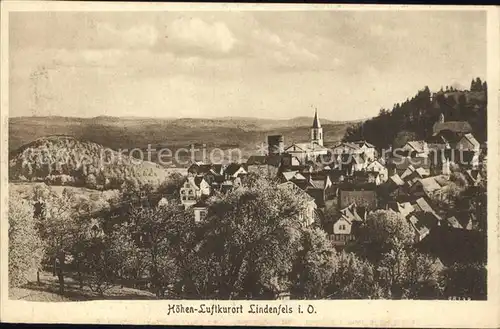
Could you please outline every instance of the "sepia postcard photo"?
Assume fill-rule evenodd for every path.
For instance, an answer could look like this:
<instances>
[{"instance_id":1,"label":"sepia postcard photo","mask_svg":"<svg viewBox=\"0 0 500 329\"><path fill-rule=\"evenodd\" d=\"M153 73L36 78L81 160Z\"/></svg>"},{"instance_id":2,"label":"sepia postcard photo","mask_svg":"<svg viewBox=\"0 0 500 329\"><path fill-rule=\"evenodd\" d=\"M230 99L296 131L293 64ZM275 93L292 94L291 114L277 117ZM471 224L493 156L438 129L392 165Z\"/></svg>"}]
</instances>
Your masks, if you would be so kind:
<instances>
[{"instance_id":1,"label":"sepia postcard photo","mask_svg":"<svg viewBox=\"0 0 500 329\"><path fill-rule=\"evenodd\" d=\"M6 1L2 3L1 58L1 320L15 322L70 323L341 326L422 327L499 327L498 190L499 12L497 7L344 5L131 3Z\"/></svg>"}]
</instances>

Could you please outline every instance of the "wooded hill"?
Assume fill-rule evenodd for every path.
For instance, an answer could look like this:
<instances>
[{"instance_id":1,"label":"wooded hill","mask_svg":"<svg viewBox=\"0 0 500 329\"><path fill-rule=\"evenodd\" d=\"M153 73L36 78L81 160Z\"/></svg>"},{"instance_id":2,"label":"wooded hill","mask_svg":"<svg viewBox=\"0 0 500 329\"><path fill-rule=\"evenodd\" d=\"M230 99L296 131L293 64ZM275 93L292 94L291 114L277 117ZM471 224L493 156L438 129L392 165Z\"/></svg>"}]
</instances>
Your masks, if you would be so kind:
<instances>
[{"instance_id":1,"label":"wooded hill","mask_svg":"<svg viewBox=\"0 0 500 329\"><path fill-rule=\"evenodd\" d=\"M487 82L482 82L480 78L472 79L470 90L459 90L448 86L435 93L431 93L427 85L413 97L401 103L395 104L392 109L381 109L378 116L361 123L356 124L348 128L344 137L344 141L366 140L373 144L380 149L392 146L398 147L401 139L411 139L420 140L429 138L432 134L432 128L442 112L446 121L468 121L473 129L473 133L480 143L487 140Z\"/></svg>"},{"instance_id":2,"label":"wooded hill","mask_svg":"<svg viewBox=\"0 0 500 329\"><path fill-rule=\"evenodd\" d=\"M50 136L35 140L31 143L25 145L12 154L9 163L9 179L16 181L37 181L55 185L79 186L94 189L118 189L125 183L136 185L148 184L152 186L158 186L166 180L168 176L167 171L159 165L148 161L134 161L128 156L105 148L101 145L90 142L78 140L70 136Z\"/></svg>"}]
</instances>

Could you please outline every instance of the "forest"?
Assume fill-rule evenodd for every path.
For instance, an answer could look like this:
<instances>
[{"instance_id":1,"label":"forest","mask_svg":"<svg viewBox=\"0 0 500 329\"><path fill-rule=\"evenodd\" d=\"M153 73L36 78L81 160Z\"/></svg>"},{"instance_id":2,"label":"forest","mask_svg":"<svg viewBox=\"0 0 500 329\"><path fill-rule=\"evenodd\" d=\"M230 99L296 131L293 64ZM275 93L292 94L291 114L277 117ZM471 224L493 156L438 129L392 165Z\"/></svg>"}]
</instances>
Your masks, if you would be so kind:
<instances>
[{"instance_id":1,"label":"forest","mask_svg":"<svg viewBox=\"0 0 500 329\"><path fill-rule=\"evenodd\" d=\"M395 103L392 109L381 109L378 115L366 121L354 125L348 128L343 139L345 141L366 140L376 146L379 150L390 147L400 147L408 140L427 140L432 134L433 125L438 121L439 115L443 113L446 121L468 121L473 129L474 135L479 142L485 142L487 138L487 83L478 77L472 80L469 90L461 90L448 86L433 94L427 86L417 92L415 96L401 103Z\"/></svg>"}]
</instances>

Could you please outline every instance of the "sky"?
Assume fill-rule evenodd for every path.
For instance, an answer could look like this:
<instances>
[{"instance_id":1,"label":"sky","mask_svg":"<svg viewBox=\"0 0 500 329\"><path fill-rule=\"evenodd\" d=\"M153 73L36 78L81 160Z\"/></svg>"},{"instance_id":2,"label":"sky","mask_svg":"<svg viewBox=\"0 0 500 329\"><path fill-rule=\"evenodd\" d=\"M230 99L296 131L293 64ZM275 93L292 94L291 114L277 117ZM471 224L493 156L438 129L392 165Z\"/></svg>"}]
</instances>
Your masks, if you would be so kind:
<instances>
[{"instance_id":1,"label":"sky","mask_svg":"<svg viewBox=\"0 0 500 329\"><path fill-rule=\"evenodd\" d=\"M335 11L328 11L106 12L13 12L9 19L9 44L10 116L51 115L90 117L104 115L115 116L166 117L199 117L206 118L231 116L279 119L313 115L316 107L321 118L338 121L362 119L376 115L381 108L387 108L412 96L426 85L436 92L441 86L451 85L468 88L473 77L486 77L486 13L478 11Z\"/></svg>"}]
</instances>

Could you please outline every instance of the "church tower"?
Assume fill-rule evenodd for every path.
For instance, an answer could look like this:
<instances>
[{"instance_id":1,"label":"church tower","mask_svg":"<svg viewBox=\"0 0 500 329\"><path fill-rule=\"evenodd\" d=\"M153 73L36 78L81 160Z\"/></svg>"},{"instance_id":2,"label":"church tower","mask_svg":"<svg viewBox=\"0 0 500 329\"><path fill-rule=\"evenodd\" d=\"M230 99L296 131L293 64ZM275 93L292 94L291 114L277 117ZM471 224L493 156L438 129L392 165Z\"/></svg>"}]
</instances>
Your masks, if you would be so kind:
<instances>
[{"instance_id":1,"label":"church tower","mask_svg":"<svg viewBox=\"0 0 500 329\"><path fill-rule=\"evenodd\" d=\"M317 144L323 146L323 130L319 121L316 109L311 132L311 143L313 144Z\"/></svg>"}]
</instances>

